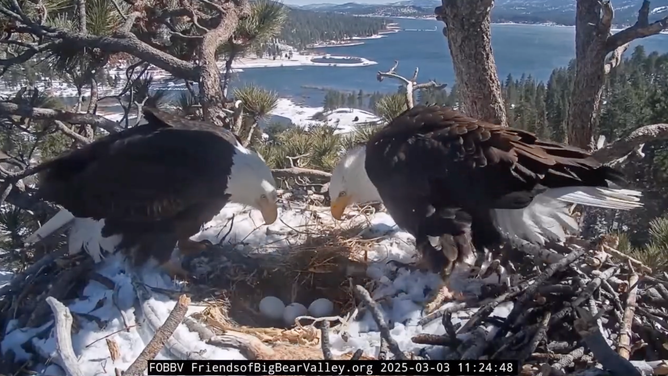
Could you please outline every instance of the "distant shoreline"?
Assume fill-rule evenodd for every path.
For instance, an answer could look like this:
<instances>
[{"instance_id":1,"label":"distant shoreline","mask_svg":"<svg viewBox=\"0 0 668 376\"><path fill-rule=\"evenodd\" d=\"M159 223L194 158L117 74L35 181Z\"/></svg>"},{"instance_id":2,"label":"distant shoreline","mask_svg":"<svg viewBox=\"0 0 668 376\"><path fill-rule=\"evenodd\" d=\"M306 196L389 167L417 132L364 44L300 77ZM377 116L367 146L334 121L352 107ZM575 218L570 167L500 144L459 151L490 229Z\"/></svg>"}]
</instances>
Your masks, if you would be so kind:
<instances>
[{"instance_id":1,"label":"distant shoreline","mask_svg":"<svg viewBox=\"0 0 668 376\"><path fill-rule=\"evenodd\" d=\"M491 22L492 25L514 25L537 26L541 26L564 27L574 28L576 25L569 25L550 22L541 23L527 22L526 23L520 22ZM414 16L398 16L376 15L370 15L352 14L352 16L363 17L386 18L404 19L421 20L431 20L436 21L435 17L434 15ZM634 25L613 25L611 31L616 32L623 30ZM659 33L662 34L668 34L668 30L664 30Z\"/></svg>"},{"instance_id":2,"label":"distant shoreline","mask_svg":"<svg viewBox=\"0 0 668 376\"><path fill-rule=\"evenodd\" d=\"M386 29L380 31L376 34L369 36L361 37L357 36L342 40L338 41L333 40L331 41L319 42L312 45L307 48L309 49L313 49L333 47L343 47L356 46L366 44L362 41L384 38L388 34L392 34L401 31L401 29L396 22L388 24Z\"/></svg>"}]
</instances>

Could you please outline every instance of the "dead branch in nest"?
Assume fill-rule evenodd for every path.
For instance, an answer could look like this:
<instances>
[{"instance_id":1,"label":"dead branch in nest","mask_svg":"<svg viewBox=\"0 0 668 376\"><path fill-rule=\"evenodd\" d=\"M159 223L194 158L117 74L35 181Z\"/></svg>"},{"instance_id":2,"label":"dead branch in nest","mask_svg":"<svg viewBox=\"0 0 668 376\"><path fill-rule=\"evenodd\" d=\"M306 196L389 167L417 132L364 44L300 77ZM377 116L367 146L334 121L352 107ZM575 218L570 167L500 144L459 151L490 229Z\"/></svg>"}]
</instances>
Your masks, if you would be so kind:
<instances>
[{"instance_id":1,"label":"dead branch in nest","mask_svg":"<svg viewBox=\"0 0 668 376\"><path fill-rule=\"evenodd\" d=\"M56 343L56 354L55 359L56 363L62 367L67 376L84 376L84 375L78 364L78 360L73 350L71 334L73 319L72 315L69 309L53 297L49 297L45 300L50 306L54 316L54 327Z\"/></svg>"},{"instance_id":2,"label":"dead branch in nest","mask_svg":"<svg viewBox=\"0 0 668 376\"><path fill-rule=\"evenodd\" d=\"M354 291L358 298L364 302L369 308L376 323L378 325L381 336L387 343L388 347L395 359L402 360L406 360L407 358L401 350L398 344L391 335L390 331L376 302L371 297L368 291L363 287L357 284Z\"/></svg>"},{"instance_id":3,"label":"dead branch in nest","mask_svg":"<svg viewBox=\"0 0 668 376\"><path fill-rule=\"evenodd\" d=\"M596 358L603 366L609 372L614 376L642 376L639 370L632 365L628 360L616 353L608 344L600 331L597 321L604 311L602 310L595 316L591 315L587 310L579 307L575 307L580 317L575 322L575 329L582 337Z\"/></svg>"},{"instance_id":4,"label":"dead branch in nest","mask_svg":"<svg viewBox=\"0 0 668 376\"><path fill-rule=\"evenodd\" d=\"M631 337L633 320L636 306L636 298L638 289L637 284L639 279L637 274L633 273L629 279L629 289L626 301L626 306L624 311L622 324L620 330L618 350L619 355L625 359L629 360L631 352Z\"/></svg>"},{"instance_id":5,"label":"dead branch in nest","mask_svg":"<svg viewBox=\"0 0 668 376\"><path fill-rule=\"evenodd\" d=\"M645 273L650 274L652 273L652 269L644 264L640 261L609 246L605 244L602 245L604 251L614 256L626 261L630 262L634 268L638 268L641 273Z\"/></svg>"},{"instance_id":6,"label":"dead branch in nest","mask_svg":"<svg viewBox=\"0 0 668 376\"><path fill-rule=\"evenodd\" d=\"M329 321L325 320L321 322L321 347L323 354L324 360L332 360L333 358L330 341L329 340Z\"/></svg>"},{"instance_id":7,"label":"dead branch in nest","mask_svg":"<svg viewBox=\"0 0 668 376\"><path fill-rule=\"evenodd\" d=\"M435 89L439 90L445 88L448 84L440 84L433 80L426 83L418 84L417 81L417 77L420 69L416 67L412 78L410 79L397 74L396 71L399 63L396 59L391 69L385 72L378 71L377 76L377 81L382 82L385 77L398 80L404 84L406 88L406 104L409 109L414 107L414 100L413 95L416 90L427 89Z\"/></svg>"},{"instance_id":8,"label":"dead branch in nest","mask_svg":"<svg viewBox=\"0 0 668 376\"><path fill-rule=\"evenodd\" d=\"M123 374L123 376L141 376L148 365L148 360L152 360L162 349L169 338L184 319L191 299L183 293L179 298L174 308L162 326L157 331L154 336L137 358Z\"/></svg>"},{"instance_id":9,"label":"dead branch in nest","mask_svg":"<svg viewBox=\"0 0 668 376\"><path fill-rule=\"evenodd\" d=\"M4 296L10 293L21 289L21 287L28 278L53 262L67 254L68 252L67 248L63 248L55 252L48 253L38 261L33 264L25 270L15 276L9 284L0 289L0 296Z\"/></svg>"}]
</instances>

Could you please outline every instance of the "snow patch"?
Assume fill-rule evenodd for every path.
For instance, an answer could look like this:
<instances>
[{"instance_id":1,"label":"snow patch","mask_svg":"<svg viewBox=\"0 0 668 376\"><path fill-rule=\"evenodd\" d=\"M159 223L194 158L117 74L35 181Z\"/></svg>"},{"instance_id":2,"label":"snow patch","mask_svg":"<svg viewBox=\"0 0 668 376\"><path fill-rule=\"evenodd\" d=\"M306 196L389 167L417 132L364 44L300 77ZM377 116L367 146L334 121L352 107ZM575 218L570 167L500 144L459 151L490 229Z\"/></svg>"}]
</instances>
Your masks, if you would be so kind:
<instances>
[{"instance_id":1,"label":"snow patch","mask_svg":"<svg viewBox=\"0 0 668 376\"><path fill-rule=\"evenodd\" d=\"M341 108L330 111L324 112L324 107L310 107L302 106L287 98L282 98L277 101L276 108L269 114L288 118L297 126L307 129L313 126L317 126L326 124L337 128L336 133L347 133L353 131L357 124L370 123L379 123L381 119L372 113L364 110L351 108ZM316 120L312 118L319 113L323 113L323 120Z\"/></svg>"},{"instance_id":2,"label":"snow patch","mask_svg":"<svg viewBox=\"0 0 668 376\"><path fill-rule=\"evenodd\" d=\"M88 320L80 320L80 329L73 337L73 346L83 372L90 375L114 375L114 368L124 370L134 361L153 335L137 302L133 275L146 285L178 292L180 285L158 271L152 264L132 273L121 254L113 254L96 265L97 272L115 283L116 292L96 281L89 281L80 298L69 304L71 312L95 316L105 324L101 327ZM345 226L363 222L368 224L358 235L364 238L375 239L375 244L368 252L369 265L366 273L373 281L372 297L377 300L394 337L403 351L422 352L441 359L443 350L413 343L410 338L420 333L444 334L445 330L439 319L422 327L418 322L424 315L423 306L429 293L440 286L441 278L435 274L398 268L387 261L412 262L416 254L413 236L399 229L388 214L380 212L365 219L351 211L346 222L338 224ZM255 252L273 252L299 242L302 227L314 221L333 226L334 222L327 207L313 207L291 202L279 211L280 219L270 226L264 225L260 213L237 204L229 204L192 239L198 240L207 239L213 242L243 243L253 248ZM378 329L370 313L355 316L342 328L329 332L334 354L340 354L361 349L369 356L377 356L380 347ZM18 360L26 360L31 356L20 346L29 340L40 354L47 357L56 350L51 320L39 328L17 328L15 320L7 326L5 337L1 344L3 354L10 350L15 352ZM188 348L188 352L209 359L244 359L238 351L210 346L201 341L198 334L191 332L181 323L172 337ZM176 304L175 300L154 291L150 302L162 324ZM121 350L121 358L112 363L105 338L114 341ZM471 309L453 314L453 324L466 321L477 309ZM504 317L511 311L512 304L498 306L493 315ZM156 359L177 359L166 348ZM202 310L202 306L192 306L188 314ZM35 337L41 332L42 338Z\"/></svg>"}]
</instances>

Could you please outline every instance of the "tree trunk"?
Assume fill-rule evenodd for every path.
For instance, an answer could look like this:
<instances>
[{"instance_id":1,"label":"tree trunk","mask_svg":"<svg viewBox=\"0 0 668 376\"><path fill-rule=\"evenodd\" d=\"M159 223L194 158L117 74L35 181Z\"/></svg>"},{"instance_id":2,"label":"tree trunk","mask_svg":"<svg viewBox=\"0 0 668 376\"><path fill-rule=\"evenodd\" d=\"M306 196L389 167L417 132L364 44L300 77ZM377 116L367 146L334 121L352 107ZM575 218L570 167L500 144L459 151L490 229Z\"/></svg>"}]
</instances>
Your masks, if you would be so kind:
<instances>
[{"instance_id":1,"label":"tree trunk","mask_svg":"<svg viewBox=\"0 0 668 376\"><path fill-rule=\"evenodd\" d=\"M442 0L442 6L435 9L436 15L447 25L443 32L447 39L455 73L459 97L460 110L470 116L497 124L507 125L507 119L499 80L491 44L491 11L494 0Z\"/></svg>"},{"instance_id":2,"label":"tree trunk","mask_svg":"<svg viewBox=\"0 0 668 376\"><path fill-rule=\"evenodd\" d=\"M605 59L608 53L605 44L609 30L605 30L600 14L602 7L598 0L578 0L576 18L576 60L575 79L571 96L571 103L568 114L568 131L567 142L571 145L591 150L593 146L593 137L598 118L603 88L605 83Z\"/></svg>"},{"instance_id":3,"label":"tree trunk","mask_svg":"<svg viewBox=\"0 0 668 376\"><path fill-rule=\"evenodd\" d=\"M597 126L606 74L621 62L624 51L628 48L628 44L634 40L657 34L668 26L668 17L649 24L650 1L644 0L638 12L637 23L611 36L611 30L614 14L612 6L609 2L601 2L597 0L577 0L576 21L576 72L568 115L568 141L571 145L592 150L595 132ZM606 62L606 56L613 52L613 58Z\"/></svg>"},{"instance_id":4,"label":"tree trunk","mask_svg":"<svg viewBox=\"0 0 668 376\"><path fill-rule=\"evenodd\" d=\"M200 63L200 78L199 82L200 96L200 101L202 105L204 120L208 121L220 126L230 128L230 123L225 112L225 96L222 89L220 74L217 64L216 56L216 52L218 48L222 43L230 38L237 26L241 18L246 17L250 14L250 6L248 0L241 0L237 6L232 3L228 3L222 6L220 10L222 15L218 26L207 32L204 36L197 55Z\"/></svg>"}]
</instances>

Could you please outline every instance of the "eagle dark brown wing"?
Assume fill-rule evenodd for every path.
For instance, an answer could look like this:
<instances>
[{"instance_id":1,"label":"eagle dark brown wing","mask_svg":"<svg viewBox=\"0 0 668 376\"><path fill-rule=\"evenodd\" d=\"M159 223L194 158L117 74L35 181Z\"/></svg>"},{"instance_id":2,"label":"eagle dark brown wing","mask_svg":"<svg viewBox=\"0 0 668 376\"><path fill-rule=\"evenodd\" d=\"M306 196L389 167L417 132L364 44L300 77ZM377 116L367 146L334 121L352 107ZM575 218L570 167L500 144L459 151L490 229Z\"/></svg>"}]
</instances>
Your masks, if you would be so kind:
<instances>
[{"instance_id":1,"label":"eagle dark brown wing","mask_svg":"<svg viewBox=\"0 0 668 376\"><path fill-rule=\"evenodd\" d=\"M621 175L608 167L603 166L583 150L542 140L526 131L498 126L469 117L451 109L437 106L416 106L400 115L371 137L366 146L366 172L379 193L388 211L398 226L415 236L418 248L426 259L437 269L446 263L444 257L450 261L473 254L472 245L485 247L500 243L501 237L491 213L495 209L521 209L527 207L536 195L550 188L570 186L608 186L607 180L621 182ZM446 235L452 236L457 252L450 255L434 251L427 240L429 236L440 237Z\"/></svg>"},{"instance_id":2,"label":"eagle dark brown wing","mask_svg":"<svg viewBox=\"0 0 668 376\"><path fill-rule=\"evenodd\" d=\"M111 135L48 163L42 176L38 194L45 199L62 205L78 217L112 220L116 218L126 221L154 221L173 218L194 205L204 205L223 200L231 167L234 149L227 139L207 130L189 129L182 126L173 127L167 124L155 122L149 115L147 125L136 127L120 133Z\"/></svg>"},{"instance_id":3,"label":"eagle dark brown wing","mask_svg":"<svg viewBox=\"0 0 668 376\"><path fill-rule=\"evenodd\" d=\"M386 148L383 152L396 157L396 161L388 161L387 167L403 168L415 172L418 176L443 177L447 175L456 181L467 180L462 176L474 176L477 184L495 185L487 190L497 197L523 189L532 190L537 183L548 188L571 186L607 186L606 179L620 184L624 179L618 172L604 166L584 150L559 143L540 140L532 133L514 128L503 127L469 117L449 108L434 106L416 106L400 115L375 135L369 143L371 149ZM427 166L410 166L416 163L420 164L425 161L429 161Z\"/></svg>"}]
</instances>

